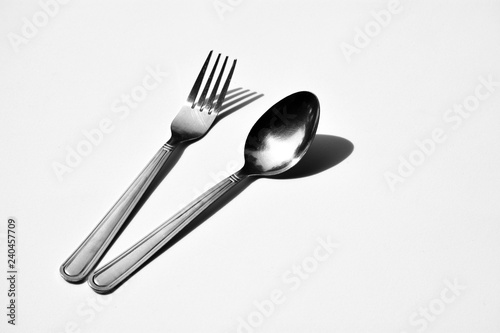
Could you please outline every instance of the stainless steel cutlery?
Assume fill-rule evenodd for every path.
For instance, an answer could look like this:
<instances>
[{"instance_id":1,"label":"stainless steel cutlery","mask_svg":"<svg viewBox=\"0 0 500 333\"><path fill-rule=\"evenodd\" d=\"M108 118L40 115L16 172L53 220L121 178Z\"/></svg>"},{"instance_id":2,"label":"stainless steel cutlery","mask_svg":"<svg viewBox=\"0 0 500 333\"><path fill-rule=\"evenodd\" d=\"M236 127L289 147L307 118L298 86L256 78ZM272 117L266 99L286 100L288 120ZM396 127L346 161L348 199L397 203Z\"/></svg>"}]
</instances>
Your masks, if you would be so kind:
<instances>
[{"instance_id":1,"label":"stainless steel cutlery","mask_svg":"<svg viewBox=\"0 0 500 333\"><path fill-rule=\"evenodd\" d=\"M166 244L176 234L225 193L246 177L260 177L277 175L291 168L301 159L314 139L319 118L319 102L314 94L307 92L298 92L283 99L268 110L256 123L250 131L247 138L244 151L245 162L243 167L238 171L220 182L192 202L129 249L106 265L96 271L89 277L88 282L95 291L101 293L106 293L111 291Z\"/></svg>"},{"instance_id":2,"label":"stainless steel cutlery","mask_svg":"<svg viewBox=\"0 0 500 333\"><path fill-rule=\"evenodd\" d=\"M101 268L91 273L136 206L179 144L193 141L203 137L212 127L222 107L236 64L234 59L219 94L218 92L228 60L226 56L216 77L217 68L221 59L219 53L202 89L202 85L212 54L210 52L183 106L171 124L171 138L162 146L143 170L90 234L60 267L61 277L70 282L81 282L88 278L88 283L94 291L101 293L111 292L156 253L187 225L245 178L273 176L284 172L292 167L302 158L314 139L319 119L319 101L312 93L304 91L292 94L278 102L262 115L249 132L245 145L244 154L245 163L240 170L223 180L193 201L126 251ZM215 83L211 85L215 76Z\"/></svg>"}]
</instances>

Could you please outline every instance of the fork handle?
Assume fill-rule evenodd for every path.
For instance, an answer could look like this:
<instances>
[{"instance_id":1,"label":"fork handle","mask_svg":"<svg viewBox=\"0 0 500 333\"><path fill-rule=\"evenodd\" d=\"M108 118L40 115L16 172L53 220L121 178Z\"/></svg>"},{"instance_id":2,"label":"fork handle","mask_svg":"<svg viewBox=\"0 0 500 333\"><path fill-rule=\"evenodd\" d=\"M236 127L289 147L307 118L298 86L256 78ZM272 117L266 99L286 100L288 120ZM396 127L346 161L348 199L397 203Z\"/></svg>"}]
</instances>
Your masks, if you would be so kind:
<instances>
[{"instance_id":1,"label":"fork handle","mask_svg":"<svg viewBox=\"0 0 500 333\"><path fill-rule=\"evenodd\" d=\"M120 229L135 206L176 147L168 142L161 147L148 164L95 228L87 237L70 257L64 262L60 268L60 272L63 278L69 282L79 282L83 281L94 267Z\"/></svg>"},{"instance_id":2,"label":"fork handle","mask_svg":"<svg viewBox=\"0 0 500 333\"><path fill-rule=\"evenodd\" d=\"M232 188L242 179L234 174L233 174L216 185L193 201L171 218L158 227L137 243L119 256L101 268L96 271L89 277L88 282L94 291L101 293L108 293L135 271L159 250L173 237L182 229L215 201Z\"/></svg>"}]
</instances>

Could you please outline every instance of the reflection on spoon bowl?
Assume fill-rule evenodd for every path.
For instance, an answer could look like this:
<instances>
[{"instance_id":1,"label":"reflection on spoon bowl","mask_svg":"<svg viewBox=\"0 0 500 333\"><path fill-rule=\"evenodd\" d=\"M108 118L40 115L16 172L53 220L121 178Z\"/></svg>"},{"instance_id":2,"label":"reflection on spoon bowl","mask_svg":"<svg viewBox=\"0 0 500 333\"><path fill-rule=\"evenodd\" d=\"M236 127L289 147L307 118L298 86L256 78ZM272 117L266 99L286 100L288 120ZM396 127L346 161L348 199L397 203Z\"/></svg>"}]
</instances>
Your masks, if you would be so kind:
<instances>
[{"instance_id":1,"label":"reflection on spoon bowl","mask_svg":"<svg viewBox=\"0 0 500 333\"><path fill-rule=\"evenodd\" d=\"M235 174L239 177L252 176L270 176L279 174L293 167L304 155L314 138L319 120L319 102L316 96L309 92L298 92L283 99L270 108L256 123L251 129L245 144L245 166Z\"/></svg>"}]
</instances>

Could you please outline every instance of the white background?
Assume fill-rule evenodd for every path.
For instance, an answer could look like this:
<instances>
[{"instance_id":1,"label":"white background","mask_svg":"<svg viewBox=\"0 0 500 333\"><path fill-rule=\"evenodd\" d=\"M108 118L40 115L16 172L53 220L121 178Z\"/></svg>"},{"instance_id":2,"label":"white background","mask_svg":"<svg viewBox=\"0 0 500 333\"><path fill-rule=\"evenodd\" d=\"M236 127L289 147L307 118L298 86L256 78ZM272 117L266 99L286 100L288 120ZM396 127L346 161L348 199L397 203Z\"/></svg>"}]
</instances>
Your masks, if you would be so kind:
<instances>
[{"instance_id":1,"label":"white background","mask_svg":"<svg viewBox=\"0 0 500 333\"><path fill-rule=\"evenodd\" d=\"M0 5L0 169L1 267L6 264L5 235L7 217L14 216L19 222L19 269L18 326L6 324L7 283L1 278L2 332L237 332L241 319L254 324L240 332L500 332L500 210L499 205L500 85L456 128L442 118L449 110L473 95L482 78L500 82L500 3L496 1L402 1L388 23L352 55L345 57L340 46L354 43L358 29L377 28L372 13L388 9L387 1L234 1L230 5L225 1L72 1L59 7L58 13L15 50L8 36L21 35L24 23L43 9L37 1L1 1ZM267 108L288 94L301 90L313 91L322 103L318 135L343 137L354 145L353 153L337 165L312 176L288 180L259 179L111 295L98 297L86 284L70 285L59 276L58 267L86 236L169 136L170 124L186 96L209 50L239 59L231 88L241 87L265 95L219 122L206 137L190 146L103 259L101 265L115 257L193 198L233 161L243 165L240 147L252 125ZM59 181L53 169L54 162L64 163L68 147L75 149L84 138L82 132L96 128L102 119L110 118L114 127L81 163ZM168 73L168 77L122 120L112 109L112 103L141 83L148 66ZM398 175L400 156L406 159L419 148L414 141L428 140L436 128L441 128L446 136L410 175L391 188L384 175L388 172ZM339 247L294 289L284 278L295 265L311 261L319 238L337 241ZM284 301L259 323L255 302L265 303L274 289L283 291ZM447 288L447 281L466 288L453 295ZM328 159L339 154L332 145L321 153ZM432 320L418 313L427 307ZM214 4L230 6L219 13Z\"/></svg>"}]
</instances>

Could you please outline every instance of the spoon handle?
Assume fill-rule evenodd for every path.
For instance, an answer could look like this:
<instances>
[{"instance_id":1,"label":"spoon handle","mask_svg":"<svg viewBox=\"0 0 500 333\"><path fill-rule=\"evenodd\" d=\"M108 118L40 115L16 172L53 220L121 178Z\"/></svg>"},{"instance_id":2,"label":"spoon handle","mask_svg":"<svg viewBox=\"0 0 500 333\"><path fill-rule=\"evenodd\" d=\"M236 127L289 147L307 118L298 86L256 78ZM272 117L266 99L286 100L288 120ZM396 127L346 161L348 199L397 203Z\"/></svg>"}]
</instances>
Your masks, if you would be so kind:
<instances>
[{"instance_id":1,"label":"spoon handle","mask_svg":"<svg viewBox=\"0 0 500 333\"><path fill-rule=\"evenodd\" d=\"M158 151L148 164L95 228L65 262L61 265L60 270L61 276L66 280L70 282L79 282L84 280L97 263L100 258L126 220L161 168L166 162L176 146L165 143Z\"/></svg>"},{"instance_id":2,"label":"spoon handle","mask_svg":"<svg viewBox=\"0 0 500 333\"><path fill-rule=\"evenodd\" d=\"M220 182L216 185L201 195L172 217L154 230L133 246L100 269L96 271L89 277L88 282L92 289L99 293L106 293L112 291L120 283L135 271L159 250L173 237L182 229L215 201L232 188L242 179L234 174Z\"/></svg>"}]
</instances>

